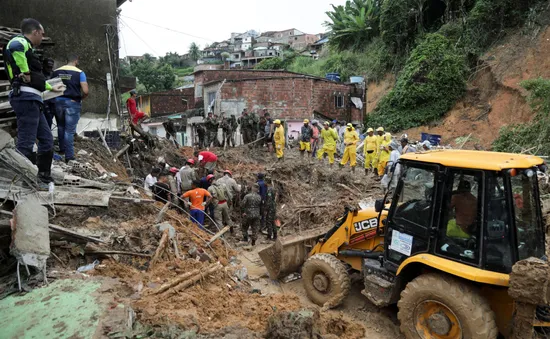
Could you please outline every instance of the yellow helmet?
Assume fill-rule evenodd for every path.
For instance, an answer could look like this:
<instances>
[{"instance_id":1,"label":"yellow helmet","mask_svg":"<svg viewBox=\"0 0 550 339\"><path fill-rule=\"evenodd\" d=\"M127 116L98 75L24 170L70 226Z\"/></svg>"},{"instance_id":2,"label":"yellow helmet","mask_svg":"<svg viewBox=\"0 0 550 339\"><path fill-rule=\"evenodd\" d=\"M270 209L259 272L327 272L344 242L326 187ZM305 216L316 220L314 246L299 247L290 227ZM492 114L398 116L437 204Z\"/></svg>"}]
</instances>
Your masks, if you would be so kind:
<instances>
[{"instance_id":1,"label":"yellow helmet","mask_svg":"<svg viewBox=\"0 0 550 339\"><path fill-rule=\"evenodd\" d=\"M274 121L274 124L281 124L281 121L278 119Z\"/></svg>"},{"instance_id":2,"label":"yellow helmet","mask_svg":"<svg viewBox=\"0 0 550 339\"><path fill-rule=\"evenodd\" d=\"M375 130L378 132L384 132L384 128L383 127L379 127Z\"/></svg>"},{"instance_id":3,"label":"yellow helmet","mask_svg":"<svg viewBox=\"0 0 550 339\"><path fill-rule=\"evenodd\" d=\"M330 122L329 121L325 121L324 124L325 125L330 126Z\"/></svg>"},{"instance_id":4,"label":"yellow helmet","mask_svg":"<svg viewBox=\"0 0 550 339\"><path fill-rule=\"evenodd\" d=\"M304 119L303 123L309 123L310 122L309 119Z\"/></svg>"},{"instance_id":5,"label":"yellow helmet","mask_svg":"<svg viewBox=\"0 0 550 339\"><path fill-rule=\"evenodd\" d=\"M350 122L349 124L348 122L347 127L352 128L353 128L353 126Z\"/></svg>"},{"instance_id":6,"label":"yellow helmet","mask_svg":"<svg viewBox=\"0 0 550 339\"><path fill-rule=\"evenodd\" d=\"M374 132L373 128L368 128L367 133Z\"/></svg>"}]
</instances>

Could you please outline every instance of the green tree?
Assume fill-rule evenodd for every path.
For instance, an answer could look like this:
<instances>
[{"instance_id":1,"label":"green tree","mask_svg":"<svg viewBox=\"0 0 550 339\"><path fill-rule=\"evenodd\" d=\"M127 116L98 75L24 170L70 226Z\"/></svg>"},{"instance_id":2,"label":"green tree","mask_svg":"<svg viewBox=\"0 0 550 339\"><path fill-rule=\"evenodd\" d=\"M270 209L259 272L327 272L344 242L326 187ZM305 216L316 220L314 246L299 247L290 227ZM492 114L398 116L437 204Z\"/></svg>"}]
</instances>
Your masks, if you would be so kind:
<instances>
[{"instance_id":1,"label":"green tree","mask_svg":"<svg viewBox=\"0 0 550 339\"><path fill-rule=\"evenodd\" d=\"M330 20L324 23L329 30L329 44L336 49L340 51L349 49L356 50L363 50L368 42L379 35L379 26L381 7L381 0L348 0L345 6L336 6L332 5L333 10L326 13Z\"/></svg>"},{"instance_id":2,"label":"green tree","mask_svg":"<svg viewBox=\"0 0 550 339\"><path fill-rule=\"evenodd\" d=\"M173 68L168 63L160 62L147 57L142 60L140 60L132 64L131 68L133 75L137 77L139 83L145 86L147 92L152 92L168 90L172 89L174 85L176 76Z\"/></svg>"},{"instance_id":3,"label":"green tree","mask_svg":"<svg viewBox=\"0 0 550 339\"><path fill-rule=\"evenodd\" d=\"M200 47L194 42L192 42L189 47L189 51L188 53L191 59L195 61L199 60L201 56Z\"/></svg>"}]
</instances>

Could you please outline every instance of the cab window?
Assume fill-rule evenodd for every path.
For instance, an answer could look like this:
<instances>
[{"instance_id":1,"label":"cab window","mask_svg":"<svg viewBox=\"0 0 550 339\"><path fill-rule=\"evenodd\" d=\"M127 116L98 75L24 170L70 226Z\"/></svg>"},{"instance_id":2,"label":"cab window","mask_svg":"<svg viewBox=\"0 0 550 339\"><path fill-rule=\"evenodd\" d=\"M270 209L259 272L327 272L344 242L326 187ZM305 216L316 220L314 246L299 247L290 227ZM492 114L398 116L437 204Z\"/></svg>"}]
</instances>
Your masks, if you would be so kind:
<instances>
[{"instance_id":1,"label":"cab window","mask_svg":"<svg viewBox=\"0 0 550 339\"><path fill-rule=\"evenodd\" d=\"M450 170L444 191L443 200L443 212L441 228L436 246L436 252L441 255L469 263L479 263L479 242L481 230L482 212L482 172L455 170Z\"/></svg>"},{"instance_id":2,"label":"cab window","mask_svg":"<svg viewBox=\"0 0 550 339\"><path fill-rule=\"evenodd\" d=\"M393 217L396 223L404 222L425 228L430 228L433 202L434 198L434 172L427 169L408 167L402 177L403 184L399 193L399 200Z\"/></svg>"}]
</instances>

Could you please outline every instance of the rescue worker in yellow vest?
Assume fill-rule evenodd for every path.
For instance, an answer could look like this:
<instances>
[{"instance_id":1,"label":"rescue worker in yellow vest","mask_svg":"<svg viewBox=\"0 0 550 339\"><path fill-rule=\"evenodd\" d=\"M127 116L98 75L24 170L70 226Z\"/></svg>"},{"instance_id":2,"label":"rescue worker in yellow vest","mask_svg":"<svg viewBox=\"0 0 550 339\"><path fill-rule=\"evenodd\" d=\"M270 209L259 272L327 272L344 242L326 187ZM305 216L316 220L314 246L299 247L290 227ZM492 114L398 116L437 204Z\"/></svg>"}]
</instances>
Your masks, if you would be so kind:
<instances>
[{"instance_id":1,"label":"rescue worker in yellow vest","mask_svg":"<svg viewBox=\"0 0 550 339\"><path fill-rule=\"evenodd\" d=\"M329 166L330 164L331 168L334 163L334 157L336 150L336 146L338 138L338 134L337 134L336 130L330 127L330 122L324 122L324 127L321 132L320 136L323 140L323 146L317 153L317 159L322 160L324 154L326 153L328 157L329 161Z\"/></svg>"},{"instance_id":2,"label":"rescue worker in yellow vest","mask_svg":"<svg viewBox=\"0 0 550 339\"><path fill-rule=\"evenodd\" d=\"M365 175L368 175L370 170L374 168L373 164L376 158L377 152L377 138L374 134L373 128L368 128L367 135L364 140L364 148L365 170Z\"/></svg>"},{"instance_id":3,"label":"rescue worker in yellow vest","mask_svg":"<svg viewBox=\"0 0 550 339\"><path fill-rule=\"evenodd\" d=\"M304 124L301 129L300 138L300 153L304 156L306 151L309 154L311 151L311 139L313 134L313 130L311 126L309 124L309 120L305 118L304 123Z\"/></svg>"},{"instance_id":4,"label":"rescue worker in yellow vest","mask_svg":"<svg viewBox=\"0 0 550 339\"><path fill-rule=\"evenodd\" d=\"M284 128L281 124L281 121L278 119L274 121L275 126L275 130L273 138L275 143L276 153L276 154L278 161L282 160L284 155L285 141L285 133Z\"/></svg>"},{"instance_id":5,"label":"rescue worker in yellow vest","mask_svg":"<svg viewBox=\"0 0 550 339\"><path fill-rule=\"evenodd\" d=\"M392 137L390 133L386 133L383 137L383 139L380 146L380 151L379 149L380 154L378 164L378 174L381 178L385 173L385 168L389 160L391 151L389 148L389 146L392 140Z\"/></svg>"},{"instance_id":6,"label":"rescue worker in yellow vest","mask_svg":"<svg viewBox=\"0 0 550 339\"><path fill-rule=\"evenodd\" d=\"M376 130L376 153L375 158L373 161L372 166L374 169L374 173L375 175L379 175L378 170L378 166L380 154L380 147L382 143L384 135L384 128L379 126Z\"/></svg>"},{"instance_id":7,"label":"rescue worker in yellow vest","mask_svg":"<svg viewBox=\"0 0 550 339\"><path fill-rule=\"evenodd\" d=\"M356 161L356 145L360 139L352 124L348 123L346 126L346 129L344 133L344 144L345 148L343 157L339 167L344 167L349 160L351 168L353 172L355 171Z\"/></svg>"}]
</instances>

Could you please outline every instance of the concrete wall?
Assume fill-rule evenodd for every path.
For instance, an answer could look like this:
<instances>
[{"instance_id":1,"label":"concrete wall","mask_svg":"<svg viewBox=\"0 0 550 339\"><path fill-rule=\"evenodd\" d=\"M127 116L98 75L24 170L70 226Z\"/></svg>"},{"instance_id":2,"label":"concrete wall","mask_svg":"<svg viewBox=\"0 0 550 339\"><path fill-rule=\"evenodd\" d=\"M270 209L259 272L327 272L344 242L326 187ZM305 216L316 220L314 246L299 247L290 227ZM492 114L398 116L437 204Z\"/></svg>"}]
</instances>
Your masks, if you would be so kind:
<instances>
[{"instance_id":1,"label":"concrete wall","mask_svg":"<svg viewBox=\"0 0 550 339\"><path fill-rule=\"evenodd\" d=\"M0 26L19 28L21 20L28 17L34 18L41 22L44 27L46 35L52 38L55 45L45 50L46 56L55 59L55 67L59 67L65 64L67 54L74 53L80 55L80 68L86 72L90 89L90 95L83 103L83 112L106 113L108 102L108 94L106 82L106 73L110 73L109 60L106 39L106 25L111 25L113 34L108 38L114 40L111 44L114 48L112 59L113 64L118 66L118 46L116 9L116 0L1 0L0 7ZM111 114L116 114L115 101L113 97L111 108Z\"/></svg>"}]
</instances>

